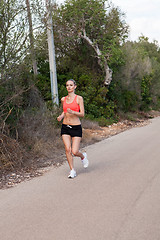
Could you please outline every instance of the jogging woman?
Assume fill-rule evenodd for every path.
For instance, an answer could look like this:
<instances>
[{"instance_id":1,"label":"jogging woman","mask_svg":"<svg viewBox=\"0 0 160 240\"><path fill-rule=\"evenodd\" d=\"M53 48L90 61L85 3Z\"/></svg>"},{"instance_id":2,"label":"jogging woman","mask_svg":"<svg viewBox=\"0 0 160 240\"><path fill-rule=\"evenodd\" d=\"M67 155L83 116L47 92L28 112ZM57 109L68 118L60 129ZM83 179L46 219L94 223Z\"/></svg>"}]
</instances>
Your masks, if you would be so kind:
<instances>
[{"instance_id":1,"label":"jogging woman","mask_svg":"<svg viewBox=\"0 0 160 240\"><path fill-rule=\"evenodd\" d=\"M57 117L57 120L60 121L63 119L63 122L61 130L61 135L64 143L66 154L67 159L70 169L70 173L68 177L68 178L72 178L76 177L76 172L74 168L73 159L73 155L81 158L84 168L87 168L89 164L86 153L81 153L79 150L81 140L82 136L82 128L81 123L79 118L84 116L84 109L83 98L80 96L75 94L76 84L76 82L72 79L71 79L66 82L66 88L68 92L68 94L66 97L62 97L61 101L63 106L63 111L61 115Z\"/></svg>"}]
</instances>

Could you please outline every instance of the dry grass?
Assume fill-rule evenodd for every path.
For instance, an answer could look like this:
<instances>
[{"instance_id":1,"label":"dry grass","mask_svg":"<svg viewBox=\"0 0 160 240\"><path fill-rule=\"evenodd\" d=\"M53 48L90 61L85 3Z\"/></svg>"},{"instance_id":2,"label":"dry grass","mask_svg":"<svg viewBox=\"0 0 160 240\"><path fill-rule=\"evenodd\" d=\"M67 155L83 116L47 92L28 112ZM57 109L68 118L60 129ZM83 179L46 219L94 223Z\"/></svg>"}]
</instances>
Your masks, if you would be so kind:
<instances>
[{"instance_id":1,"label":"dry grass","mask_svg":"<svg viewBox=\"0 0 160 240\"><path fill-rule=\"evenodd\" d=\"M0 134L0 170L1 174L5 171L9 171L14 169L15 168L20 168L23 166L25 159L26 155L24 151L20 145L16 140L12 139L7 136L3 134Z\"/></svg>"},{"instance_id":2,"label":"dry grass","mask_svg":"<svg viewBox=\"0 0 160 240\"><path fill-rule=\"evenodd\" d=\"M54 114L50 114L46 109L42 109L39 111L26 111L23 115L19 121L17 134L18 136L18 141L10 137L3 134L0 135L0 168L1 176L4 172L15 171L16 169L29 168L33 168L40 167L46 164L49 158L52 164L61 160L57 157L61 156L62 152L63 145L60 134L60 129L53 125L54 119Z\"/></svg>"},{"instance_id":3,"label":"dry grass","mask_svg":"<svg viewBox=\"0 0 160 240\"><path fill-rule=\"evenodd\" d=\"M84 129L83 130L83 135L82 139L81 146L82 147L93 144L96 142L100 141L102 138L101 137L97 135L98 136L94 136L91 132Z\"/></svg>"},{"instance_id":4,"label":"dry grass","mask_svg":"<svg viewBox=\"0 0 160 240\"><path fill-rule=\"evenodd\" d=\"M82 127L85 129L100 129L100 127L98 123L99 122L92 121L87 119L83 119L81 120L82 124Z\"/></svg>"},{"instance_id":5,"label":"dry grass","mask_svg":"<svg viewBox=\"0 0 160 240\"><path fill-rule=\"evenodd\" d=\"M56 112L52 113L45 109L41 109L41 110L34 113L26 112L20 120L19 127L19 136L20 140L24 145L28 147L28 151L32 152L32 155L34 155L34 162L37 164L41 165L43 161L43 163L48 162L48 159L53 164L60 160L59 159L59 155L61 155L64 150L63 143L60 134L60 126L58 127L55 125L56 121L56 116L57 116Z\"/></svg>"}]
</instances>

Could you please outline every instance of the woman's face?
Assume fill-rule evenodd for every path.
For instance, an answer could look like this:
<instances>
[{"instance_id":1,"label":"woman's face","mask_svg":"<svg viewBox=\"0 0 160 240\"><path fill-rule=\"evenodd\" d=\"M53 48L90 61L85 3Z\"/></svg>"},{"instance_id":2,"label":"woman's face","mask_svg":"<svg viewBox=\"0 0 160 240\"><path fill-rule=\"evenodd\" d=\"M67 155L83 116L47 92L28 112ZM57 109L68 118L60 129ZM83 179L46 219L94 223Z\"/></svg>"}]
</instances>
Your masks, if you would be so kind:
<instances>
[{"instance_id":1,"label":"woman's face","mask_svg":"<svg viewBox=\"0 0 160 240\"><path fill-rule=\"evenodd\" d=\"M74 92L74 91L76 88L76 86L73 81L68 80L66 83L66 87L68 92Z\"/></svg>"}]
</instances>

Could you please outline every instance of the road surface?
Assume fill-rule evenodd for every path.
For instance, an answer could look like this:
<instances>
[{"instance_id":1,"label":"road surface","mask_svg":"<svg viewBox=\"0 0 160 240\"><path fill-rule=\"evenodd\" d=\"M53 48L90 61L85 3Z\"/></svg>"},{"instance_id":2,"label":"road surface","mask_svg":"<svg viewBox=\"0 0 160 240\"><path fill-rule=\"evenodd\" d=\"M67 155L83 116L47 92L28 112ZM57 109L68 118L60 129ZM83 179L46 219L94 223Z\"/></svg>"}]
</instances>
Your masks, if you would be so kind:
<instances>
[{"instance_id":1,"label":"road surface","mask_svg":"<svg viewBox=\"0 0 160 240\"><path fill-rule=\"evenodd\" d=\"M152 123L143 127L131 129L112 137L90 146L86 148L90 162L90 167L84 170L79 159L75 159L75 167L77 171L77 177L74 179L68 179L67 177L69 170L67 163L58 168L53 168L42 176L27 182L22 183L12 189L0 191L0 239L3 240L160 240L160 117L152 119Z\"/></svg>"}]
</instances>

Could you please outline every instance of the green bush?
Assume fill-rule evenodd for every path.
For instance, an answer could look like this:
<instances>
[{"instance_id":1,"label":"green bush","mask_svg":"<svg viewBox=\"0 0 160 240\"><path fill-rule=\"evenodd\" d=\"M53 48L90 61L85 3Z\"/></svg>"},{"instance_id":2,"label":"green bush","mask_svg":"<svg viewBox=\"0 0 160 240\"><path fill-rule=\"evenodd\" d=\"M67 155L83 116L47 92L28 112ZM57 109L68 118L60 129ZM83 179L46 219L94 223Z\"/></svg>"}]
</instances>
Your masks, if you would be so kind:
<instances>
[{"instance_id":1,"label":"green bush","mask_svg":"<svg viewBox=\"0 0 160 240\"><path fill-rule=\"evenodd\" d=\"M118 120L111 118L108 119L103 116L95 120L98 122L99 126L104 127L106 127L116 122L118 122L116 121Z\"/></svg>"},{"instance_id":2,"label":"green bush","mask_svg":"<svg viewBox=\"0 0 160 240\"><path fill-rule=\"evenodd\" d=\"M143 77L141 84L141 98L142 96L141 110L149 110L150 108L151 103L152 101L151 92L152 76L153 75L147 75Z\"/></svg>"},{"instance_id":3,"label":"green bush","mask_svg":"<svg viewBox=\"0 0 160 240\"><path fill-rule=\"evenodd\" d=\"M36 85L40 92L42 96L45 101L51 100L51 85L50 78L47 77L43 75L39 74L37 77L36 81Z\"/></svg>"}]
</instances>

